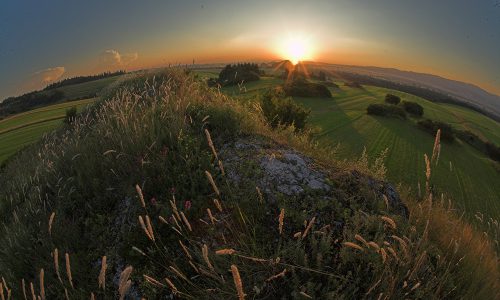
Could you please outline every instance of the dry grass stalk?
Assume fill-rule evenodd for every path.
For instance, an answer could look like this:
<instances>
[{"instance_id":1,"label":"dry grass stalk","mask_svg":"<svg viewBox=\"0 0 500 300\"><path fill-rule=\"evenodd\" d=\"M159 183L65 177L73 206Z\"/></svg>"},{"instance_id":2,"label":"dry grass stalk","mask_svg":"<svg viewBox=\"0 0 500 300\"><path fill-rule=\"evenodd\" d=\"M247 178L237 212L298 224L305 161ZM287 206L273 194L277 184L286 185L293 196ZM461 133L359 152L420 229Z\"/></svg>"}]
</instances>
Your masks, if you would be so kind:
<instances>
[{"instance_id":1,"label":"dry grass stalk","mask_svg":"<svg viewBox=\"0 0 500 300\"><path fill-rule=\"evenodd\" d=\"M302 236L302 232L300 231L298 232L297 232L292 236L295 238L300 238Z\"/></svg>"},{"instance_id":2,"label":"dry grass stalk","mask_svg":"<svg viewBox=\"0 0 500 300\"><path fill-rule=\"evenodd\" d=\"M42 300L46 300L45 295L44 276L44 271L43 267L40 271L39 277L40 291L40 295Z\"/></svg>"},{"instance_id":3,"label":"dry grass stalk","mask_svg":"<svg viewBox=\"0 0 500 300\"><path fill-rule=\"evenodd\" d=\"M49 218L48 225L48 231L49 235L51 235L52 227L55 216L55 212L52 212L52 213Z\"/></svg>"},{"instance_id":4,"label":"dry grass stalk","mask_svg":"<svg viewBox=\"0 0 500 300\"><path fill-rule=\"evenodd\" d=\"M179 292L175 285L173 283L169 278L165 278L165 280L171 289L174 295L178 294Z\"/></svg>"},{"instance_id":5,"label":"dry grass stalk","mask_svg":"<svg viewBox=\"0 0 500 300\"><path fill-rule=\"evenodd\" d=\"M91 300L95 300L95 296L93 292L91 292Z\"/></svg>"},{"instance_id":6,"label":"dry grass stalk","mask_svg":"<svg viewBox=\"0 0 500 300\"><path fill-rule=\"evenodd\" d=\"M380 247L377 243L373 242L368 242L368 246L369 246L377 251L381 250L380 249Z\"/></svg>"},{"instance_id":7,"label":"dry grass stalk","mask_svg":"<svg viewBox=\"0 0 500 300\"><path fill-rule=\"evenodd\" d=\"M144 279L148 282L152 284L160 287L163 287L166 286L157 280L145 274L143 274Z\"/></svg>"},{"instance_id":8,"label":"dry grass stalk","mask_svg":"<svg viewBox=\"0 0 500 300\"><path fill-rule=\"evenodd\" d=\"M214 146L213 142L211 138L210 131L209 133L208 129L205 129L205 133L208 143L209 146L215 158L218 160L218 156Z\"/></svg>"},{"instance_id":9,"label":"dry grass stalk","mask_svg":"<svg viewBox=\"0 0 500 300\"><path fill-rule=\"evenodd\" d=\"M119 291L120 296L120 300L123 300L124 298L131 286L131 280L129 280L131 274L133 270L133 266L127 266L120 274L118 291Z\"/></svg>"},{"instance_id":10,"label":"dry grass stalk","mask_svg":"<svg viewBox=\"0 0 500 300\"><path fill-rule=\"evenodd\" d=\"M175 216L173 214L171 215L172 219L179 230L181 230L180 224L178 222ZM180 214L179 216L179 221L180 219Z\"/></svg>"},{"instance_id":11,"label":"dry grass stalk","mask_svg":"<svg viewBox=\"0 0 500 300\"><path fill-rule=\"evenodd\" d=\"M72 279L71 266L70 261L70 257L68 253L65 253L66 272L67 274L68 280L69 282L71 287L74 288Z\"/></svg>"},{"instance_id":12,"label":"dry grass stalk","mask_svg":"<svg viewBox=\"0 0 500 300\"><path fill-rule=\"evenodd\" d=\"M411 289L411 291L413 291L418 288L421 284L419 281L418 283L414 285Z\"/></svg>"},{"instance_id":13,"label":"dry grass stalk","mask_svg":"<svg viewBox=\"0 0 500 300\"><path fill-rule=\"evenodd\" d=\"M284 277L287 271L286 267L283 271L266 279L266 282L269 282L278 278L283 277Z\"/></svg>"},{"instance_id":14,"label":"dry grass stalk","mask_svg":"<svg viewBox=\"0 0 500 300\"><path fill-rule=\"evenodd\" d=\"M236 250L232 249L220 249L220 250L215 251L216 255L231 255L237 252Z\"/></svg>"},{"instance_id":15,"label":"dry grass stalk","mask_svg":"<svg viewBox=\"0 0 500 300\"><path fill-rule=\"evenodd\" d=\"M441 146L440 141L441 129L438 129L435 138L435 143L434 141L433 151L431 159L432 163L433 161L437 165L440 153L440 150Z\"/></svg>"},{"instance_id":16,"label":"dry grass stalk","mask_svg":"<svg viewBox=\"0 0 500 300\"><path fill-rule=\"evenodd\" d=\"M302 238L305 238L312 227L313 223L314 225L315 219L317 217L313 217L310 221L305 230L303 234L302 233Z\"/></svg>"},{"instance_id":17,"label":"dry grass stalk","mask_svg":"<svg viewBox=\"0 0 500 300\"><path fill-rule=\"evenodd\" d=\"M392 235L391 237L399 242L400 245L406 257L409 257L409 253L407 244L404 240L399 237L395 235Z\"/></svg>"},{"instance_id":18,"label":"dry grass stalk","mask_svg":"<svg viewBox=\"0 0 500 300\"><path fill-rule=\"evenodd\" d=\"M381 216L381 219L386 223L393 229L395 230L397 228L396 224L394 220L386 216Z\"/></svg>"},{"instance_id":19,"label":"dry grass stalk","mask_svg":"<svg viewBox=\"0 0 500 300\"><path fill-rule=\"evenodd\" d=\"M0 298L1 300L5 300L4 291L4 287L2 282L0 282Z\"/></svg>"},{"instance_id":20,"label":"dry grass stalk","mask_svg":"<svg viewBox=\"0 0 500 300\"><path fill-rule=\"evenodd\" d=\"M168 224L168 222L164 217L160 216L159 215L159 219L162 223L167 224Z\"/></svg>"},{"instance_id":21,"label":"dry grass stalk","mask_svg":"<svg viewBox=\"0 0 500 300\"><path fill-rule=\"evenodd\" d=\"M24 300L27 300L26 287L24 277L21 282L22 284L22 290L24 298Z\"/></svg>"},{"instance_id":22,"label":"dry grass stalk","mask_svg":"<svg viewBox=\"0 0 500 300\"><path fill-rule=\"evenodd\" d=\"M220 196L220 192L214 181L212 176L210 172L206 171L205 172L206 176L212 186L213 189L215 193L219 196Z\"/></svg>"},{"instance_id":23,"label":"dry grass stalk","mask_svg":"<svg viewBox=\"0 0 500 300\"><path fill-rule=\"evenodd\" d=\"M145 202L143 194L141 187L140 187L137 183L135 187L137 192L139 196L139 199L143 208L146 208Z\"/></svg>"},{"instance_id":24,"label":"dry grass stalk","mask_svg":"<svg viewBox=\"0 0 500 300\"><path fill-rule=\"evenodd\" d=\"M389 209L390 208L388 199L386 195L384 194L382 195L385 205L386 205L386 209Z\"/></svg>"},{"instance_id":25,"label":"dry grass stalk","mask_svg":"<svg viewBox=\"0 0 500 300\"><path fill-rule=\"evenodd\" d=\"M191 266L195 271L195 272L199 273L199 272L198 268L194 265L192 261L190 259L189 263Z\"/></svg>"},{"instance_id":26,"label":"dry grass stalk","mask_svg":"<svg viewBox=\"0 0 500 300\"><path fill-rule=\"evenodd\" d=\"M418 272L426 257L426 251L424 250L417 260L417 261L414 267L408 277L411 281L413 279L417 272Z\"/></svg>"},{"instance_id":27,"label":"dry grass stalk","mask_svg":"<svg viewBox=\"0 0 500 300\"><path fill-rule=\"evenodd\" d=\"M213 199L214 204L219 211L221 212L223 211L222 206L219 200L217 199Z\"/></svg>"},{"instance_id":28,"label":"dry grass stalk","mask_svg":"<svg viewBox=\"0 0 500 300\"><path fill-rule=\"evenodd\" d=\"M151 222L150 218L147 214L145 217L146 221L146 226L149 233L153 241L155 241L155 238Z\"/></svg>"},{"instance_id":29,"label":"dry grass stalk","mask_svg":"<svg viewBox=\"0 0 500 300\"><path fill-rule=\"evenodd\" d=\"M301 295L309 299L313 299L311 296L306 293L302 291L301 290L300 295Z\"/></svg>"},{"instance_id":30,"label":"dry grass stalk","mask_svg":"<svg viewBox=\"0 0 500 300\"><path fill-rule=\"evenodd\" d=\"M180 216L177 208L174 202L174 201L171 200L169 201L173 210L174 214L177 219L177 220L181 221L181 217Z\"/></svg>"},{"instance_id":31,"label":"dry grass stalk","mask_svg":"<svg viewBox=\"0 0 500 300\"><path fill-rule=\"evenodd\" d=\"M214 271L214 268L209 259L208 254L208 248L206 244L204 244L202 248L202 252L203 258L209 268L213 271Z\"/></svg>"},{"instance_id":32,"label":"dry grass stalk","mask_svg":"<svg viewBox=\"0 0 500 300\"><path fill-rule=\"evenodd\" d=\"M366 296L367 296L379 285L382 280L383 279L379 279L374 285L372 285L365 295Z\"/></svg>"},{"instance_id":33,"label":"dry grass stalk","mask_svg":"<svg viewBox=\"0 0 500 300\"><path fill-rule=\"evenodd\" d=\"M361 235L357 234L353 237L355 237L355 239L361 242L368 248L369 248L369 244L368 243Z\"/></svg>"},{"instance_id":34,"label":"dry grass stalk","mask_svg":"<svg viewBox=\"0 0 500 300\"><path fill-rule=\"evenodd\" d=\"M280 212L279 219L279 233L281 236L283 229L283 223L285 212L286 211L282 208Z\"/></svg>"},{"instance_id":35,"label":"dry grass stalk","mask_svg":"<svg viewBox=\"0 0 500 300\"><path fill-rule=\"evenodd\" d=\"M213 215L210 209L211 208L207 208L207 212L210 220L212 224L216 224L214 223L218 221Z\"/></svg>"},{"instance_id":36,"label":"dry grass stalk","mask_svg":"<svg viewBox=\"0 0 500 300\"><path fill-rule=\"evenodd\" d=\"M191 230L192 232L192 228L191 225L183 212L179 213L181 214L182 219L184 223L190 232Z\"/></svg>"},{"instance_id":37,"label":"dry grass stalk","mask_svg":"<svg viewBox=\"0 0 500 300\"><path fill-rule=\"evenodd\" d=\"M234 283L238 294L238 299L241 300L245 299L245 295L246 296L244 292L242 283L238 268L237 267L236 265L231 265L231 270L233 278Z\"/></svg>"},{"instance_id":38,"label":"dry grass stalk","mask_svg":"<svg viewBox=\"0 0 500 300\"><path fill-rule=\"evenodd\" d=\"M141 227L147 236L150 240L153 240L153 237L151 236L149 231L147 227L146 226L146 225L142 216L139 216L138 219L141 226Z\"/></svg>"},{"instance_id":39,"label":"dry grass stalk","mask_svg":"<svg viewBox=\"0 0 500 300\"><path fill-rule=\"evenodd\" d=\"M60 282L63 283L62 280L59 269L59 259L58 250L56 247L53 252L53 254L54 266L57 277Z\"/></svg>"},{"instance_id":40,"label":"dry grass stalk","mask_svg":"<svg viewBox=\"0 0 500 300\"><path fill-rule=\"evenodd\" d=\"M225 172L223 164L221 160L218 161L219 169L221 170L221 174L224 176L225 176Z\"/></svg>"},{"instance_id":41,"label":"dry grass stalk","mask_svg":"<svg viewBox=\"0 0 500 300\"><path fill-rule=\"evenodd\" d=\"M172 270L174 273L175 274L179 277L185 280L186 281L188 281L187 277L183 274L180 270L173 266L169 266L170 270Z\"/></svg>"},{"instance_id":42,"label":"dry grass stalk","mask_svg":"<svg viewBox=\"0 0 500 300\"><path fill-rule=\"evenodd\" d=\"M183 241L179 240L179 243L184 252L191 261L193 259L187 248L182 242Z\"/></svg>"},{"instance_id":43,"label":"dry grass stalk","mask_svg":"<svg viewBox=\"0 0 500 300\"><path fill-rule=\"evenodd\" d=\"M350 242L343 242L344 246L355 249L362 251L364 251L364 248L361 246L357 244Z\"/></svg>"},{"instance_id":44,"label":"dry grass stalk","mask_svg":"<svg viewBox=\"0 0 500 300\"><path fill-rule=\"evenodd\" d=\"M66 300L70 300L68 291L65 287L64 290Z\"/></svg>"},{"instance_id":45,"label":"dry grass stalk","mask_svg":"<svg viewBox=\"0 0 500 300\"><path fill-rule=\"evenodd\" d=\"M387 259L387 254L384 248L381 248L379 252L382 258L382 262L385 263Z\"/></svg>"},{"instance_id":46,"label":"dry grass stalk","mask_svg":"<svg viewBox=\"0 0 500 300\"><path fill-rule=\"evenodd\" d=\"M107 265L107 257L105 256L103 256L101 262L101 269L99 274L98 279L99 288L105 289L105 280Z\"/></svg>"},{"instance_id":47,"label":"dry grass stalk","mask_svg":"<svg viewBox=\"0 0 500 300\"><path fill-rule=\"evenodd\" d=\"M132 246L132 250L133 250L144 256L146 256L146 254L140 249L134 246Z\"/></svg>"},{"instance_id":48,"label":"dry grass stalk","mask_svg":"<svg viewBox=\"0 0 500 300\"><path fill-rule=\"evenodd\" d=\"M390 254L394 257L396 261L399 261L399 258L397 254L393 248L391 247L387 247L386 249L388 250Z\"/></svg>"},{"instance_id":49,"label":"dry grass stalk","mask_svg":"<svg viewBox=\"0 0 500 300\"><path fill-rule=\"evenodd\" d=\"M32 299L35 300L36 300L36 297L34 287L33 282L30 282L30 288L32 296Z\"/></svg>"},{"instance_id":50,"label":"dry grass stalk","mask_svg":"<svg viewBox=\"0 0 500 300\"><path fill-rule=\"evenodd\" d=\"M262 205L263 202L263 196L261 190L260 191L259 187L256 186L256 190L258 195L259 201Z\"/></svg>"}]
</instances>

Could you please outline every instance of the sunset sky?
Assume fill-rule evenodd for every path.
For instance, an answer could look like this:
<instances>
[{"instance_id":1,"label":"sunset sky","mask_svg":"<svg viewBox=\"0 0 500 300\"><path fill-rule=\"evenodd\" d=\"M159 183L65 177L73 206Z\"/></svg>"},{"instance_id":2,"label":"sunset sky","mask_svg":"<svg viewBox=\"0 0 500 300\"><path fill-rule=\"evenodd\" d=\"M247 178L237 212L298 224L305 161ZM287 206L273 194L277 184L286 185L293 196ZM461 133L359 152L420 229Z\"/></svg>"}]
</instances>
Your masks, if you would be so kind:
<instances>
[{"instance_id":1,"label":"sunset sky","mask_svg":"<svg viewBox=\"0 0 500 300\"><path fill-rule=\"evenodd\" d=\"M389 67L434 74L475 84L493 93L500 94L500 0L403 1L399 0L277 1L131 1L83 1L51 0L43 1L5 0L0 5L0 99L42 87L51 82L62 78L117 69L133 70L179 63L202 63L250 60L254 61L283 59L283 42L290 39L298 39L308 44L308 59L322 62Z\"/></svg>"}]
</instances>

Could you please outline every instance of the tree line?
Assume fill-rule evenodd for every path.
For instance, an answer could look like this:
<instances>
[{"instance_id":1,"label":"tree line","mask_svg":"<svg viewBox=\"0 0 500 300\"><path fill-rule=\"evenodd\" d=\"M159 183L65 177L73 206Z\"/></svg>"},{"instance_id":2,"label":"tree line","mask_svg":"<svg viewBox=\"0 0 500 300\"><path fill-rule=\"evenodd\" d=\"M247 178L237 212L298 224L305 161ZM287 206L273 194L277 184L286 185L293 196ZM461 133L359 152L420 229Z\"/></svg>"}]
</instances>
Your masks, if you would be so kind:
<instances>
[{"instance_id":1,"label":"tree line","mask_svg":"<svg viewBox=\"0 0 500 300\"><path fill-rule=\"evenodd\" d=\"M115 76L120 75L126 74L126 71L122 70L118 70L120 71L112 72L105 72L98 74L94 75L82 76L78 76L61 80L62 81L55 82L48 85L43 89L45 91L50 90L69 85L77 84L96 80Z\"/></svg>"}]
</instances>

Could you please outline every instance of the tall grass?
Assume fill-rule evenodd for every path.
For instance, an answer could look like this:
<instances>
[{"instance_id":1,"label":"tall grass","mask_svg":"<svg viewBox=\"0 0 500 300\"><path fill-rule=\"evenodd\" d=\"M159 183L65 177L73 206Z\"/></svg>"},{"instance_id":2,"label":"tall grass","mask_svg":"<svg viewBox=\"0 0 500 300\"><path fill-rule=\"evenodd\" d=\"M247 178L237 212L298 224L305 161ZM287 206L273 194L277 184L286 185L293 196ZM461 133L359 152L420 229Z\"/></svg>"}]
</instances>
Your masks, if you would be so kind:
<instances>
[{"instance_id":1,"label":"tall grass","mask_svg":"<svg viewBox=\"0 0 500 300\"><path fill-rule=\"evenodd\" d=\"M103 98L98 105L78 116L73 123L20 154L6 168L1 176L0 211L4 221L0 234L0 275L5 277L2 290L20 299L24 293L54 298L123 297L128 293L137 293L149 299L171 296L194 299L308 298L323 299L354 298L400 299L407 298L470 298L493 299L499 296L498 257L494 250L493 230L486 236L461 219L448 207L440 202L428 191L423 199L415 199L403 192L411 213L408 220L393 209L365 183L353 180L344 170L355 169L380 177L385 173L382 158L369 167L366 156L352 163L335 161L330 150L311 143L306 132L298 134L291 128L272 129L267 126L258 106L233 101L217 91L206 87L182 70L171 70L165 73L143 74L132 79ZM269 199L260 190L256 182L233 183L224 170L224 157L216 150L241 137L267 140L271 146L277 143L297 149L315 158L332 176L332 192L325 194L308 193L304 196ZM258 175L259 170L248 168L245 175ZM64 253L64 267L59 265L58 253Z\"/></svg>"}]
</instances>

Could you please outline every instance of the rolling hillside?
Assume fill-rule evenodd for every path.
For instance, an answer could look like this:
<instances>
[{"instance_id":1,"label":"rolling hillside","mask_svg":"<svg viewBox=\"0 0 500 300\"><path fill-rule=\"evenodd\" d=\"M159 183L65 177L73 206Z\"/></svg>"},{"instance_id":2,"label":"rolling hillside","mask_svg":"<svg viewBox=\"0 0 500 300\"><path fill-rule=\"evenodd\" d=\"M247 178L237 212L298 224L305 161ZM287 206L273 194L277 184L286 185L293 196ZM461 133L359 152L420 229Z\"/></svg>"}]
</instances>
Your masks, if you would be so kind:
<instances>
[{"instance_id":1,"label":"rolling hillside","mask_svg":"<svg viewBox=\"0 0 500 300\"><path fill-rule=\"evenodd\" d=\"M372 103L382 103L386 93L398 94L402 99L416 102L424 106L424 117L449 123L455 128L469 130L487 139L496 144L500 144L500 124L476 112L455 105L434 103L412 95L388 89L367 86L362 89L351 88L338 81L339 89L331 89L334 98L294 98L298 102L311 109L310 123L321 128L320 133L315 138L322 143L332 146L338 146L338 159L352 159L360 156L365 147L370 158L375 159L384 149L388 148L386 163L388 170L388 179L396 183L402 183L410 187L416 193L419 181L423 190L425 174L424 153L431 153L434 137L416 127L415 120L400 120L366 115L366 107ZM460 140L450 144L443 143L439 165L433 175L434 187L438 194L442 191L450 194L455 200L457 206L466 211L470 218L477 211L488 213L495 217L500 216L500 172L496 163ZM261 81L246 84L243 90L237 87L224 88L223 91L246 101L250 101L267 88L282 83L282 80L271 77L263 77ZM205 71L200 76L214 75Z\"/></svg>"}]
</instances>

